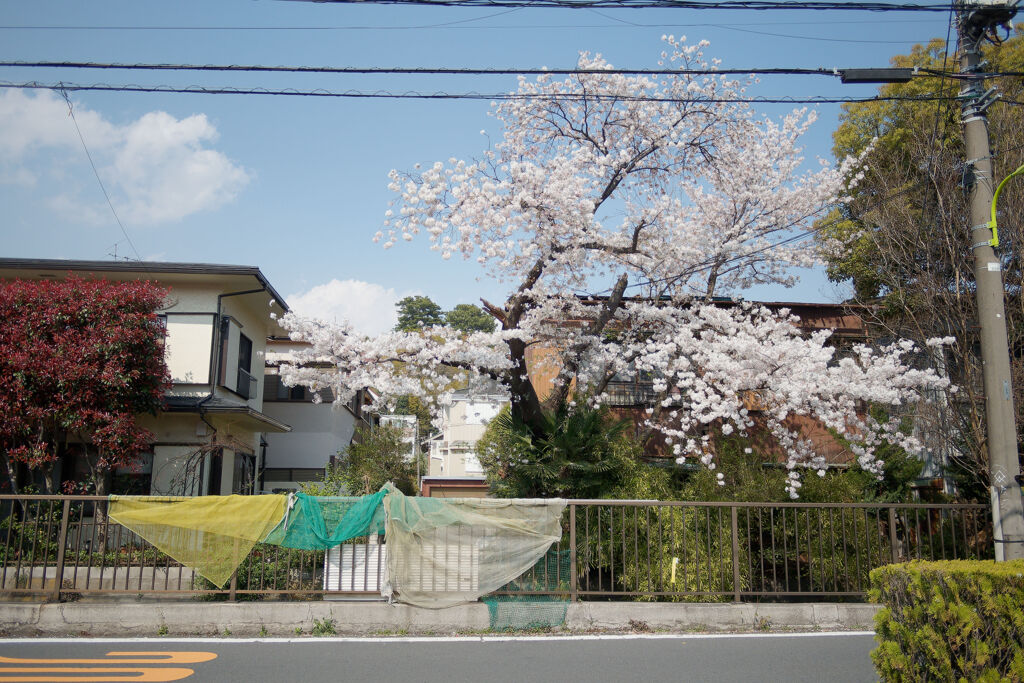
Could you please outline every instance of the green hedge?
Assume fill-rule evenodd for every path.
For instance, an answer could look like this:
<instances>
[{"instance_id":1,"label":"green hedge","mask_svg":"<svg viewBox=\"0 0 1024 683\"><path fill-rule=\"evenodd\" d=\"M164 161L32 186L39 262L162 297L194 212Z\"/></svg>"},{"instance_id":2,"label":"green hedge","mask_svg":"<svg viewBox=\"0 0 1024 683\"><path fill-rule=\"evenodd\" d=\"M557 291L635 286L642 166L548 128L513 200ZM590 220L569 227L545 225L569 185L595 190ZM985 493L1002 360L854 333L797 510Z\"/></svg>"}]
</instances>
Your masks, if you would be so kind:
<instances>
[{"instance_id":1,"label":"green hedge","mask_svg":"<svg viewBox=\"0 0 1024 683\"><path fill-rule=\"evenodd\" d=\"M886 606L876 617L876 639L880 646L870 655L883 681L1024 681L1024 560L1010 562L974 561L915 562L881 567L871 572L871 600Z\"/></svg>"}]
</instances>

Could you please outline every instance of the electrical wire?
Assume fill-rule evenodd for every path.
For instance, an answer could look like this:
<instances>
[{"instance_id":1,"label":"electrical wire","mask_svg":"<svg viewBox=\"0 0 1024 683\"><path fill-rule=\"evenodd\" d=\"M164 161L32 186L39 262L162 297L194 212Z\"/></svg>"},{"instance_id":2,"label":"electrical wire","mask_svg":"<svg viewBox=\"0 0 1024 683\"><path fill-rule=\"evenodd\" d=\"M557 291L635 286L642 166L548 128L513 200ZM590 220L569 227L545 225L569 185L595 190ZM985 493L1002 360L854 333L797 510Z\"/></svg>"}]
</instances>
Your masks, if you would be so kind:
<instances>
[{"instance_id":1,"label":"electrical wire","mask_svg":"<svg viewBox=\"0 0 1024 683\"><path fill-rule=\"evenodd\" d=\"M654 9L731 10L824 10L891 12L895 11L926 12L944 12L953 7L954 3L923 3L802 1L782 0L285 0L295 2L314 2L328 4L356 4L409 5L443 7L516 7L584 9L596 8L613 9Z\"/></svg>"},{"instance_id":2,"label":"electrical wire","mask_svg":"<svg viewBox=\"0 0 1024 683\"><path fill-rule=\"evenodd\" d=\"M342 67L235 65L165 64L128 63L31 61L0 61L0 67L37 68L74 68L108 70L202 71L225 72L279 72L292 73L430 75L644 75L802 75L837 76L835 69L817 68L767 68L757 67L750 69L595 69L495 68L395 67Z\"/></svg>"},{"instance_id":3,"label":"electrical wire","mask_svg":"<svg viewBox=\"0 0 1024 683\"><path fill-rule=\"evenodd\" d=\"M850 39L775 33L767 31L741 28L736 24L729 25L719 24L711 24L714 28L775 37L826 42L860 43L867 44L904 44L908 42L923 42L921 41ZM592 8L586 10L595 15L615 22L621 25L633 28L655 26L650 24L642 24L613 16ZM754 24L763 29L764 24Z\"/></svg>"},{"instance_id":4,"label":"electrical wire","mask_svg":"<svg viewBox=\"0 0 1024 683\"><path fill-rule=\"evenodd\" d=\"M124 236L135 255L137 260L142 261L141 257L116 211L97 169L74 114L73 106L70 97L65 89L60 91L68 106L68 113L71 118L88 160L103 194L114 217Z\"/></svg>"},{"instance_id":5,"label":"electrical wire","mask_svg":"<svg viewBox=\"0 0 1024 683\"><path fill-rule=\"evenodd\" d=\"M132 31L378 31L439 29L444 28L482 30L590 29L621 28L607 24L515 24L476 26L464 25L471 22L489 18L498 15L488 15L480 18L434 24L412 25L310 25L272 26L240 25L200 26L170 25L166 26L146 25L0 25L0 30L98 31L103 30ZM653 28L665 29L684 28L729 28L733 26L752 26L761 27L771 25L793 26L867 24L920 23L919 19L883 19L840 21L784 21L734 22L728 25L716 23L697 22L693 23L645 23L626 21L617 18L607 17L627 27L640 29Z\"/></svg>"},{"instance_id":6,"label":"electrical wire","mask_svg":"<svg viewBox=\"0 0 1024 683\"><path fill-rule=\"evenodd\" d=\"M921 43L927 41L914 39L898 40L866 39L860 39L840 38L820 36L810 36L741 28L733 26L720 26L721 29L751 34L790 39L807 40L820 42L839 43L870 44L891 44L904 45L908 43Z\"/></svg>"},{"instance_id":7,"label":"electrical wire","mask_svg":"<svg viewBox=\"0 0 1024 683\"><path fill-rule=\"evenodd\" d=\"M0 67L27 68L62 68L108 70L224 72L263 72L370 75L657 75L661 76L696 75L757 75L840 76L842 69L819 67L812 68L796 67L711 68L690 69L686 68L639 69L617 68L601 69L513 68L489 67L485 68L463 67L338 67L316 66L186 64L178 63L135 63L56 61L0 61ZM944 63L942 70L919 68L915 77L977 78L979 74L947 72ZM1024 71L1002 71L983 74L985 78L1024 77Z\"/></svg>"},{"instance_id":8,"label":"electrical wire","mask_svg":"<svg viewBox=\"0 0 1024 683\"><path fill-rule=\"evenodd\" d=\"M184 87L158 85L160 86L93 84L85 84L0 81L0 88L16 89L161 93L225 95L252 95L368 99L474 100L507 101L530 99L536 100L563 101L684 102L682 99L637 95L626 93L578 94L568 93L552 94L490 93L462 92L458 93L438 92L347 91L251 88L190 86ZM814 104L828 104L902 101L907 102L924 102L946 100L959 100L959 96L939 95L897 96L876 95L868 97L788 96L696 98L692 101L706 103ZM1000 98L1002 104L1020 105L1024 102Z\"/></svg>"}]
</instances>

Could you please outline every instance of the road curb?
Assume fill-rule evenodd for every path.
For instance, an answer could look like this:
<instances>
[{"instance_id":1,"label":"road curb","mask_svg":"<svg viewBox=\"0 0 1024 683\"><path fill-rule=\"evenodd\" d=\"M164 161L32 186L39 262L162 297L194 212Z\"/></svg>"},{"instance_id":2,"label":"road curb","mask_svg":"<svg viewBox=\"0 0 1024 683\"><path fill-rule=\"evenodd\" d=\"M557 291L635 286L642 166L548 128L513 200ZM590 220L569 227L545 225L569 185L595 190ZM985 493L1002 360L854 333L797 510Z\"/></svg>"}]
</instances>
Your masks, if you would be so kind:
<instances>
[{"instance_id":1,"label":"road curb","mask_svg":"<svg viewBox=\"0 0 1024 683\"><path fill-rule=\"evenodd\" d=\"M246 603L200 602L79 602L63 603L0 603L0 629L7 636L128 636L235 635L239 636L349 635L378 636L420 634L486 633L491 628L487 605L476 603L434 610L380 602L250 602ZM878 605L848 603L745 604L586 602L569 605L564 629L572 632L737 631L835 630L871 630Z\"/></svg>"},{"instance_id":2,"label":"road curb","mask_svg":"<svg viewBox=\"0 0 1024 683\"><path fill-rule=\"evenodd\" d=\"M730 631L735 630L768 631L780 629L789 630L871 630L874 625L874 615L881 609L879 605L852 603L804 603L798 604L756 603L605 603L583 602L569 606L565 627L574 630L643 630Z\"/></svg>"}]
</instances>

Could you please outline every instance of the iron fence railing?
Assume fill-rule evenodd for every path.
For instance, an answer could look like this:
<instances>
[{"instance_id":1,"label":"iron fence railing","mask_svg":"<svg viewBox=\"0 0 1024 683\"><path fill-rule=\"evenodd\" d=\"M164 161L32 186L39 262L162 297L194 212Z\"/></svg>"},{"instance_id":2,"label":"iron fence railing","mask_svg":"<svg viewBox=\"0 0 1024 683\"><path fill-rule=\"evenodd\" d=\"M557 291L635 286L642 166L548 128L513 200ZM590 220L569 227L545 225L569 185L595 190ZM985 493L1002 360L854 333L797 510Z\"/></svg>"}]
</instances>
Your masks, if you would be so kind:
<instances>
[{"instance_id":1,"label":"iron fence railing","mask_svg":"<svg viewBox=\"0 0 1024 683\"><path fill-rule=\"evenodd\" d=\"M863 599L868 587L868 572L876 566L911 559L992 559L994 550L989 507L985 505L746 503L570 500L563 521L563 536L543 561L514 583L518 593L564 596L571 599L746 600L820 598ZM258 544L237 569L228 587L215 587L106 515L107 498L91 496L4 496L0 496L0 595L34 595L53 600L108 593L193 595L234 599L278 598L315 599L323 597L380 595L386 545L376 545L377 538L354 539L348 552L303 551ZM444 546L454 544L472 560L472 547L488 535L461 530L445 530ZM429 580L444 587L451 577L430 576Z\"/></svg>"},{"instance_id":2,"label":"iron fence railing","mask_svg":"<svg viewBox=\"0 0 1024 683\"><path fill-rule=\"evenodd\" d=\"M993 556L990 511L987 505L752 503L610 501L572 501L569 506L569 532L574 553L573 598L624 597L671 600L759 599L808 597L863 598L869 586L868 572L881 565L913 559L989 559Z\"/></svg>"}]
</instances>

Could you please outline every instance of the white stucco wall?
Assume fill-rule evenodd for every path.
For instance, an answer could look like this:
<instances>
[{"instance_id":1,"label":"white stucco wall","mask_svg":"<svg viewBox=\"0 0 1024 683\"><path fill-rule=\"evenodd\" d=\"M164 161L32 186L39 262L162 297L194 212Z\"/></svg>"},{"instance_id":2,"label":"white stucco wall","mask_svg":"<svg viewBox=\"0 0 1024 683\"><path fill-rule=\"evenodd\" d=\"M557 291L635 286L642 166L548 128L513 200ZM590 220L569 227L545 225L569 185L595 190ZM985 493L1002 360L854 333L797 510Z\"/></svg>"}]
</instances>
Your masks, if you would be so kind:
<instances>
[{"instance_id":1,"label":"white stucco wall","mask_svg":"<svg viewBox=\"0 0 1024 683\"><path fill-rule=\"evenodd\" d=\"M266 468L324 468L332 455L336 455L350 443L356 424L355 418L349 411L342 409L335 410L330 403L315 404L307 402L266 402L263 407L265 414L291 426L293 430L286 434L266 434L267 448Z\"/></svg>"}]
</instances>

